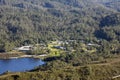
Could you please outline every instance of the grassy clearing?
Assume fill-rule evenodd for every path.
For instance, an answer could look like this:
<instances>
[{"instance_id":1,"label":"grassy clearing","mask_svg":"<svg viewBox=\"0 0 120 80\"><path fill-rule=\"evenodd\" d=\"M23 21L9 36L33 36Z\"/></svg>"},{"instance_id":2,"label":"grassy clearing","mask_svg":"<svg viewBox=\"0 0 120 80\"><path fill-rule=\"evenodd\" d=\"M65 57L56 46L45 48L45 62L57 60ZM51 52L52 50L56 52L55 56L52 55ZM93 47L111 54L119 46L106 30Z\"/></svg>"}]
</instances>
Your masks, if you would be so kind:
<instances>
[{"instance_id":1,"label":"grassy clearing","mask_svg":"<svg viewBox=\"0 0 120 80\"><path fill-rule=\"evenodd\" d=\"M64 52L64 51L60 49L54 48L54 46L61 46L59 44L55 43L51 42L53 43L49 43L48 46L48 50L49 48L50 52L49 56L60 56L60 54Z\"/></svg>"}]
</instances>

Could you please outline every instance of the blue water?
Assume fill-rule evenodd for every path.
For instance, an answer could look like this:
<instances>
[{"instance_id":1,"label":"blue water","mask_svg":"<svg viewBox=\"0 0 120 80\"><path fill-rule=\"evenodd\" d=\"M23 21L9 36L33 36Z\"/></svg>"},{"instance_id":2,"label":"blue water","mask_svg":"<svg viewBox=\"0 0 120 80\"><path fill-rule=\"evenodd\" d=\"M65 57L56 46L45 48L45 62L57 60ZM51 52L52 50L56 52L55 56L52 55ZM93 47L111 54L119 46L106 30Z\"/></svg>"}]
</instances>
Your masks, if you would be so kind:
<instances>
[{"instance_id":1,"label":"blue water","mask_svg":"<svg viewBox=\"0 0 120 80\"><path fill-rule=\"evenodd\" d=\"M0 60L0 74L1 74L7 71L14 72L24 72L24 71L33 69L38 66L41 65L46 64L44 62L39 59L29 58L19 58L17 59L12 59L4 60Z\"/></svg>"}]
</instances>

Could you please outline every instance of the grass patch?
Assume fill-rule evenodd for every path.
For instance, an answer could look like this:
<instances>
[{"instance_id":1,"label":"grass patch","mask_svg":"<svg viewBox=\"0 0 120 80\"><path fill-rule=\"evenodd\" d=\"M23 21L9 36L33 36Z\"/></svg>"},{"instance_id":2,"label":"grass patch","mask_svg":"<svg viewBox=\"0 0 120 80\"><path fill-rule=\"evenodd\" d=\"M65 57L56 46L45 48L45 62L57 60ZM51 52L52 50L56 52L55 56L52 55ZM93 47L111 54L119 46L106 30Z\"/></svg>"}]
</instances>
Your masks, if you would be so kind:
<instances>
[{"instance_id":1,"label":"grass patch","mask_svg":"<svg viewBox=\"0 0 120 80\"><path fill-rule=\"evenodd\" d=\"M64 50L58 49L53 47L56 46L61 46L59 44L55 43L51 42L53 43L49 43L48 46L48 50L49 48L50 52L49 56L60 56L60 54L64 52Z\"/></svg>"}]
</instances>

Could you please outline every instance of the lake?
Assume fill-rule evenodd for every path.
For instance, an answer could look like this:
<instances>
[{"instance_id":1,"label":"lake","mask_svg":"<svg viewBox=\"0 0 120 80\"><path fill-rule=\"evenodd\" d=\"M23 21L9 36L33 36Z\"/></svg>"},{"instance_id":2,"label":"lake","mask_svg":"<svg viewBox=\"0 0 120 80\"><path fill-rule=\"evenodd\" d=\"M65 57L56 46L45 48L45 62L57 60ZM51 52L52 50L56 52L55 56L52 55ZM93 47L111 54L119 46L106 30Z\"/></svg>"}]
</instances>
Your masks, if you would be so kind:
<instances>
[{"instance_id":1,"label":"lake","mask_svg":"<svg viewBox=\"0 0 120 80\"><path fill-rule=\"evenodd\" d=\"M7 71L14 72L24 72L24 71L33 69L38 66L41 65L45 64L42 60L33 58L19 58L15 59L6 59L8 60L2 59L4 60L0 59L0 74L1 74Z\"/></svg>"}]
</instances>

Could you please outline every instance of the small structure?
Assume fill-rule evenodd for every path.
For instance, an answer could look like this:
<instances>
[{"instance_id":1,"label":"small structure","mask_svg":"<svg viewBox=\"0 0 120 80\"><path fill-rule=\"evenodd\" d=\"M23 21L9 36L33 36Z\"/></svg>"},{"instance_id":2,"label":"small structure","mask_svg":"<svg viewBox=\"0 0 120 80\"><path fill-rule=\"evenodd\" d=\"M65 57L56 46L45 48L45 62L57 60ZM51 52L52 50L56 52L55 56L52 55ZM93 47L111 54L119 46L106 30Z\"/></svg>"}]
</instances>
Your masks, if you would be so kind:
<instances>
[{"instance_id":1,"label":"small structure","mask_svg":"<svg viewBox=\"0 0 120 80\"><path fill-rule=\"evenodd\" d=\"M61 45L66 43L66 44L68 43L63 41L58 40L50 42L53 44Z\"/></svg>"},{"instance_id":2,"label":"small structure","mask_svg":"<svg viewBox=\"0 0 120 80\"><path fill-rule=\"evenodd\" d=\"M65 50L67 48L60 46L52 46L57 49Z\"/></svg>"},{"instance_id":3,"label":"small structure","mask_svg":"<svg viewBox=\"0 0 120 80\"><path fill-rule=\"evenodd\" d=\"M91 46L95 46L96 44L89 43L86 45Z\"/></svg>"},{"instance_id":4,"label":"small structure","mask_svg":"<svg viewBox=\"0 0 120 80\"><path fill-rule=\"evenodd\" d=\"M29 53L33 50L33 46L21 46L23 47L16 48L16 50L27 53Z\"/></svg>"},{"instance_id":5,"label":"small structure","mask_svg":"<svg viewBox=\"0 0 120 80\"><path fill-rule=\"evenodd\" d=\"M101 45L90 43L86 44L89 46L99 46Z\"/></svg>"}]
</instances>

